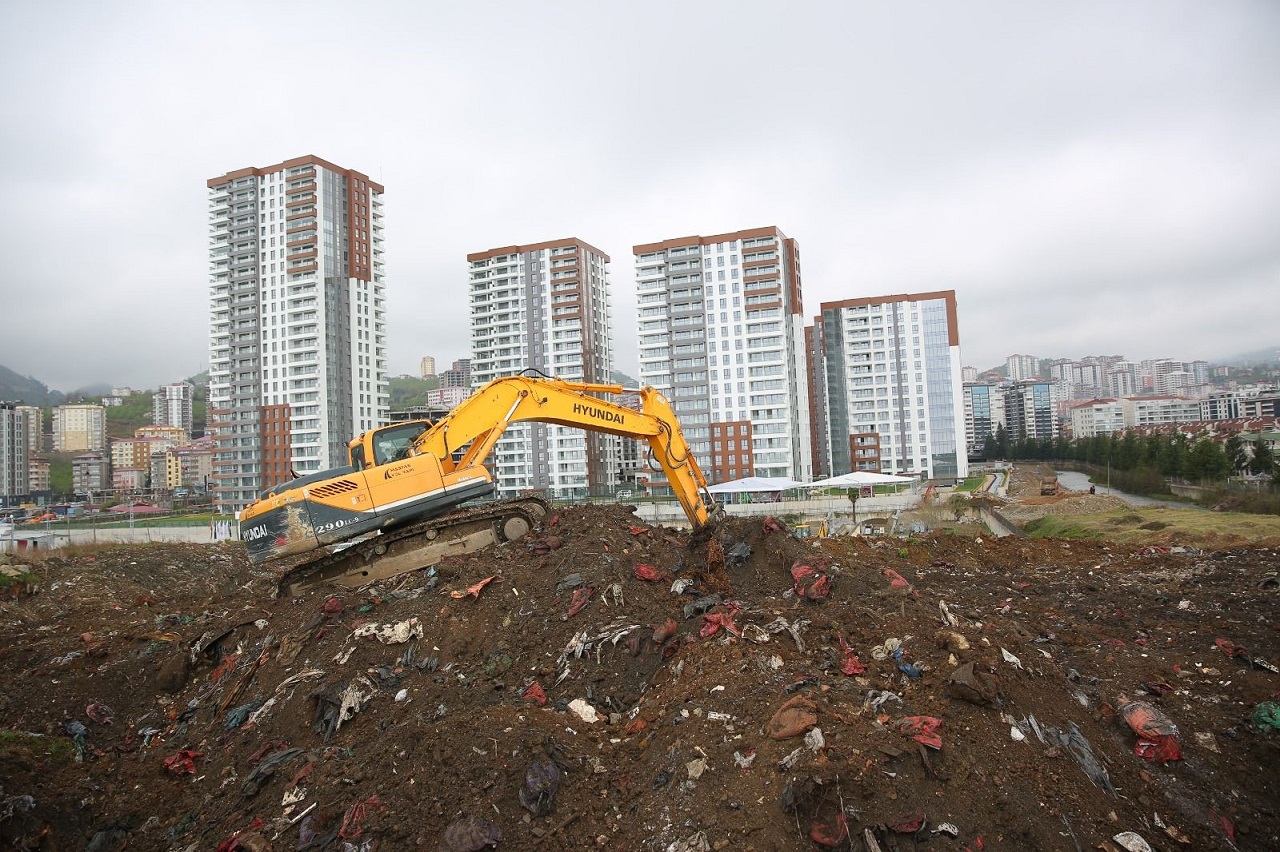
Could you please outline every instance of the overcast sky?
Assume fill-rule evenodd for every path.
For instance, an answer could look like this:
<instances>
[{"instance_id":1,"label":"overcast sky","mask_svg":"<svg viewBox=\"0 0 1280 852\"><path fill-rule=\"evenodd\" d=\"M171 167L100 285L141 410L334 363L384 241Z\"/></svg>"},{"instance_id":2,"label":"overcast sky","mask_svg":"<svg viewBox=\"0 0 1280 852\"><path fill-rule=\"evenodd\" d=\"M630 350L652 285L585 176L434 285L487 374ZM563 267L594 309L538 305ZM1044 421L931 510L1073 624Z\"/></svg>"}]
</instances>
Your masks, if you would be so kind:
<instances>
[{"instance_id":1,"label":"overcast sky","mask_svg":"<svg viewBox=\"0 0 1280 852\"><path fill-rule=\"evenodd\" d=\"M775 224L800 243L806 318L828 300L955 288L964 362L985 369L1013 352L1060 357L1100 354L1211 360L1280 342L1280 2L743 2L382 2L158 3L10 0L0 6L0 242L2 246L0 363L64 391L98 381L149 389L207 368L208 312L206 178L312 153L385 183L390 371L416 372L421 355L434 355L441 366L468 354L466 253L575 235L610 254L617 366L636 376L633 244Z\"/></svg>"}]
</instances>

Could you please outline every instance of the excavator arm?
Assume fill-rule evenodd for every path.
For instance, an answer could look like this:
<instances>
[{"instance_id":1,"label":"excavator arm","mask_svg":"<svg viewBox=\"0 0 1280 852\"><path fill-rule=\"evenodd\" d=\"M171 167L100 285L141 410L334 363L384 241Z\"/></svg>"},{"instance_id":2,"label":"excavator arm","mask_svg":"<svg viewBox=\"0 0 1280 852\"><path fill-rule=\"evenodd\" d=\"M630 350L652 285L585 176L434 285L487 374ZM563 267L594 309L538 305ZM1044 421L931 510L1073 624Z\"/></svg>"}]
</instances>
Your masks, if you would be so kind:
<instances>
[{"instance_id":1,"label":"excavator arm","mask_svg":"<svg viewBox=\"0 0 1280 852\"><path fill-rule=\"evenodd\" d=\"M694 529L700 528L707 523L716 506L708 494L706 482L683 435L671 405L662 394L650 387L640 388L641 411L636 411L589 394L625 392L621 385L576 383L525 376L514 376L494 380L469 397L415 441L412 453L438 458L445 473L471 468L482 463L510 424L525 421L545 422L647 441L654 459L661 467Z\"/></svg>"}]
</instances>

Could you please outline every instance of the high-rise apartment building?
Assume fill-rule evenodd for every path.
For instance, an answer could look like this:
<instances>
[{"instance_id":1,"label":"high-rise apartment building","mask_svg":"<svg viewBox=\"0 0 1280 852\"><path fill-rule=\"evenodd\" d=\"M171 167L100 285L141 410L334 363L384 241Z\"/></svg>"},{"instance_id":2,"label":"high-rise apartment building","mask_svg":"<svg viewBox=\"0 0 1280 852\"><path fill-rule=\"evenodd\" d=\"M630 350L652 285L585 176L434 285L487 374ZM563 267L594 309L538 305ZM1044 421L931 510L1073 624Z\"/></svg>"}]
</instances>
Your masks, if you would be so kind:
<instances>
[{"instance_id":1,"label":"high-rise apartment building","mask_svg":"<svg viewBox=\"0 0 1280 852\"><path fill-rule=\"evenodd\" d=\"M43 411L39 406L23 405L17 405L14 412L26 418L26 430L29 453L34 454L45 452L45 440Z\"/></svg>"},{"instance_id":2,"label":"high-rise apartment building","mask_svg":"<svg viewBox=\"0 0 1280 852\"><path fill-rule=\"evenodd\" d=\"M967 383L963 385L965 438L969 458L981 458L984 454L988 438L996 435L999 429L1005 422L1003 395L997 386L978 383Z\"/></svg>"},{"instance_id":3,"label":"high-rise apartment building","mask_svg":"<svg viewBox=\"0 0 1280 852\"><path fill-rule=\"evenodd\" d=\"M55 451L64 452L97 451L106 449L107 445L105 408L101 405L83 404L73 404L53 407L53 447Z\"/></svg>"},{"instance_id":4,"label":"high-rise apartment building","mask_svg":"<svg viewBox=\"0 0 1280 852\"><path fill-rule=\"evenodd\" d=\"M703 474L714 484L748 476L789 477L807 482L812 476L813 464L799 252L797 243L774 226L708 236L689 236L634 246L637 286L640 380L670 398Z\"/></svg>"},{"instance_id":5,"label":"high-rise apartment building","mask_svg":"<svg viewBox=\"0 0 1280 852\"><path fill-rule=\"evenodd\" d=\"M1015 354L1006 357L1006 376L1013 381L1025 381L1037 377L1039 373L1039 357L1027 355Z\"/></svg>"},{"instance_id":6,"label":"high-rise apartment building","mask_svg":"<svg viewBox=\"0 0 1280 852\"><path fill-rule=\"evenodd\" d=\"M261 490L299 475L345 464L347 442L356 434L386 422L388 409L386 353L382 186L360 173L309 155L262 168L243 168L208 180L210 291L210 381L207 419L215 444L213 488L216 505L223 510L237 510L255 498Z\"/></svg>"},{"instance_id":7,"label":"high-rise apartment building","mask_svg":"<svg viewBox=\"0 0 1280 852\"><path fill-rule=\"evenodd\" d=\"M19 403L0 401L0 506L13 506L25 501L30 494L29 443L27 434L28 418L19 410Z\"/></svg>"},{"instance_id":8,"label":"high-rise apartment building","mask_svg":"<svg viewBox=\"0 0 1280 852\"><path fill-rule=\"evenodd\" d=\"M858 470L896 474L922 474L929 479L950 480L966 477L968 471L956 296L954 290L872 297L821 304L821 316L814 321L821 330L832 473L837 474Z\"/></svg>"},{"instance_id":9,"label":"high-rise apartment building","mask_svg":"<svg viewBox=\"0 0 1280 852\"><path fill-rule=\"evenodd\" d=\"M422 356L420 363L420 377L424 379L436 376L436 369L435 358L432 356Z\"/></svg>"},{"instance_id":10,"label":"high-rise apartment building","mask_svg":"<svg viewBox=\"0 0 1280 852\"><path fill-rule=\"evenodd\" d=\"M180 427L190 436L193 428L194 385L185 381L162 385L153 396L153 424L160 426Z\"/></svg>"},{"instance_id":11,"label":"high-rise apartment building","mask_svg":"<svg viewBox=\"0 0 1280 852\"><path fill-rule=\"evenodd\" d=\"M607 255L580 239L568 238L527 245L497 248L468 255L471 328L470 382L475 386L528 369L572 381L608 383L612 369L613 353ZM617 484L618 439L607 435L547 423L524 423L511 425L496 445L492 458L497 490L506 496L530 489L559 497L585 496L590 493L606 493Z\"/></svg>"},{"instance_id":12,"label":"high-rise apartment building","mask_svg":"<svg viewBox=\"0 0 1280 852\"><path fill-rule=\"evenodd\" d=\"M1036 439L1041 440L1051 440L1060 434L1055 408L1060 398L1055 384L1048 382L1024 382L1007 387L1004 393L1006 428L1010 440Z\"/></svg>"}]
</instances>

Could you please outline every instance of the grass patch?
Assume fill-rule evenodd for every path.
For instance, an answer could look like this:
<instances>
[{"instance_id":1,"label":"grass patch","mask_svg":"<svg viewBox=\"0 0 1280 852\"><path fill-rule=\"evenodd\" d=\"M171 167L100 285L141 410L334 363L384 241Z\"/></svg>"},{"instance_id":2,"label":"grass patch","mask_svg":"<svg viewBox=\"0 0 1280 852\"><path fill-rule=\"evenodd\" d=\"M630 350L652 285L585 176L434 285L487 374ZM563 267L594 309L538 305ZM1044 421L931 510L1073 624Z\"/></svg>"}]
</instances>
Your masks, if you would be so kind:
<instances>
[{"instance_id":1,"label":"grass patch","mask_svg":"<svg viewBox=\"0 0 1280 852\"><path fill-rule=\"evenodd\" d=\"M1105 537L1104 531L1093 528L1089 525L1078 523L1079 516L1063 516L1047 515L1025 525L1024 529L1031 538L1086 539L1096 539Z\"/></svg>"},{"instance_id":2,"label":"grass patch","mask_svg":"<svg viewBox=\"0 0 1280 852\"><path fill-rule=\"evenodd\" d=\"M1079 515L1047 515L1026 525L1027 534L1037 538L1105 539L1111 541L1136 544L1155 543L1163 544L1178 543L1194 546L1230 546L1280 541L1280 517L1232 512L1215 512L1165 507L1144 507L1137 509L1131 507L1110 512Z\"/></svg>"},{"instance_id":3,"label":"grass patch","mask_svg":"<svg viewBox=\"0 0 1280 852\"><path fill-rule=\"evenodd\" d=\"M75 748L71 740L67 738L49 736L21 731L7 730L0 730L0 762L24 764L42 764L44 758L51 758L58 763L70 763L74 761Z\"/></svg>"},{"instance_id":4,"label":"grass patch","mask_svg":"<svg viewBox=\"0 0 1280 852\"><path fill-rule=\"evenodd\" d=\"M961 483L955 486L955 492L971 492L978 488L986 479L985 475L969 476Z\"/></svg>"}]
</instances>

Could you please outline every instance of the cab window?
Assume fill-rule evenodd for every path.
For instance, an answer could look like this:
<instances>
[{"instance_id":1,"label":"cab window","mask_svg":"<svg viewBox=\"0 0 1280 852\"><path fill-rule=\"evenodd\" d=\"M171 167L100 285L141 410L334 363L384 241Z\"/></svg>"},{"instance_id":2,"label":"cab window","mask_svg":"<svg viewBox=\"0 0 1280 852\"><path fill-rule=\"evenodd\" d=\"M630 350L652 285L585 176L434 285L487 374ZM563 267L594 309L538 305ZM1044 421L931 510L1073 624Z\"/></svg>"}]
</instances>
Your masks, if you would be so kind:
<instances>
[{"instance_id":1,"label":"cab window","mask_svg":"<svg viewBox=\"0 0 1280 852\"><path fill-rule=\"evenodd\" d=\"M408 456L408 452L414 441L427 428L421 423L409 423L380 430L374 437L373 442L375 465L384 465Z\"/></svg>"}]
</instances>

